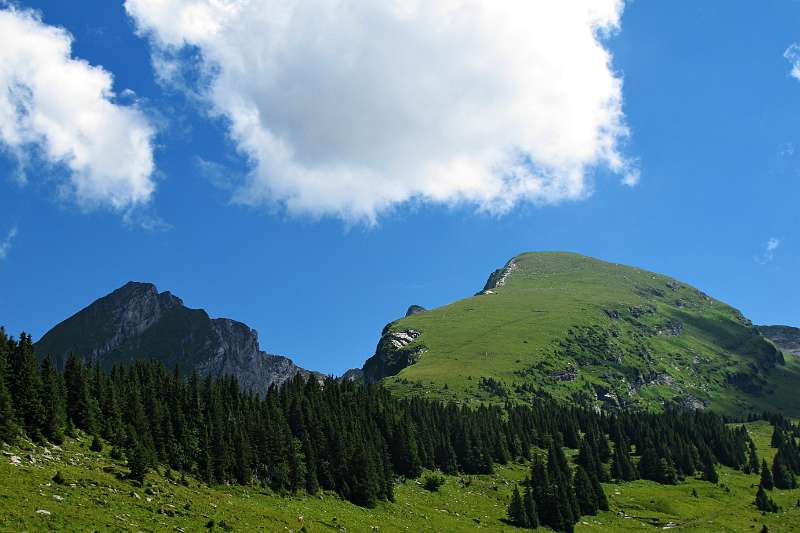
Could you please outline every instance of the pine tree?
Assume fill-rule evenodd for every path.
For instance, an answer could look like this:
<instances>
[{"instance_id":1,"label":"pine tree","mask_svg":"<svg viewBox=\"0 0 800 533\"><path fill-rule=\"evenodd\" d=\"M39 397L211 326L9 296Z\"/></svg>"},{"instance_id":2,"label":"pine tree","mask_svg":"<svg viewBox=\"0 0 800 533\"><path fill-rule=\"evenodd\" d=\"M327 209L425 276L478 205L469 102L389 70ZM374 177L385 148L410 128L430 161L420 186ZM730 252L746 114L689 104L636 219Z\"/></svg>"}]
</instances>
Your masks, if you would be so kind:
<instances>
[{"instance_id":1,"label":"pine tree","mask_svg":"<svg viewBox=\"0 0 800 533\"><path fill-rule=\"evenodd\" d=\"M508 507L507 512L508 518L511 523L519 527L529 527L529 518L527 515L523 500L520 494L518 486L515 486L511 501Z\"/></svg>"},{"instance_id":2,"label":"pine tree","mask_svg":"<svg viewBox=\"0 0 800 533\"><path fill-rule=\"evenodd\" d=\"M75 427L91 433L95 433L94 413L88 380L83 363L74 353L70 353L66 362L64 376L67 392L67 413ZM143 431L147 428L136 428Z\"/></svg>"},{"instance_id":3,"label":"pine tree","mask_svg":"<svg viewBox=\"0 0 800 533\"><path fill-rule=\"evenodd\" d=\"M43 432L45 421L45 410L42 400L42 384L39 366L34 353L31 337L23 332L11 355L11 370L10 374L12 387L12 393L17 414L27 435L34 440L40 441L44 439Z\"/></svg>"},{"instance_id":4,"label":"pine tree","mask_svg":"<svg viewBox=\"0 0 800 533\"><path fill-rule=\"evenodd\" d=\"M703 479L710 482L714 484L718 483L719 479L718 473L712 460L709 454L705 456L703 463Z\"/></svg>"},{"instance_id":5,"label":"pine tree","mask_svg":"<svg viewBox=\"0 0 800 533\"><path fill-rule=\"evenodd\" d=\"M766 490L771 490L775 487L773 476L767 464L766 460L762 460L761 471L761 475L760 482L759 486Z\"/></svg>"},{"instance_id":6,"label":"pine tree","mask_svg":"<svg viewBox=\"0 0 800 533\"><path fill-rule=\"evenodd\" d=\"M137 481L141 484L143 482L149 467L146 451L144 449L138 442L133 448L129 454L128 465L130 471L129 475L130 479Z\"/></svg>"},{"instance_id":7,"label":"pine tree","mask_svg":"<svg viewBox=\"0 0 800 533\"><path fill-rule=\"evenodd\" d=\"M749 473L755 473L759 472L759 463L757 451L754 443L752 440L749 441L748 466Z\"/></svg>"},{"instance_id":8,"label":"pine tree","mask_svg":"<svg viewBox=\"0 0 800 533\"><path fill-rule=\"evenodd\" d=\"M778 511L778 507L771 498L769 498L763 487L759 486L756 496L755 503L756 506L760 511L773 513Z\"/></svg>"},{"instance_id":9,"label":"pine tree","mask_svg":"<svg viewBox=\"0 0 800 533\"><path fill-rule=\"evenodd\" d=\"M772 478L774 482L774 487L780 489L793 489L797 487L797 483L792 471L786 463L786 461L780 448L778 452L774 457L772 469Z\"/></svg>"},{"instance_id":10,"label":"pine tree","mask_svg":"<svg viewBox=\"0 0 800 533\"><path fill-rule=\"evenodd\" d=\"M574 480L574 484L575 492L581 515L593 515L597 514L599 508L597 499L594 488L586 471L582 466L578 465L575 471Z\"/></svg>"},{"instance_id":11,"label":"pine tree","mask_svg":"<svg viewBox=\"0 0 800 533\"><path fill-rule=\"evenodd\" d=\"M51 358L48 357L43 360L41 365L42 397L44 409L45 419L43 430L45 437L51 442L55 444L61 444L64 439L64 430L66 423L66 400L63 382L63 378L56 370Z\"/></svg>"},{"instance_id":12,"label":"pine tree","mask_svg":"<svg viewBox=\"0 0 800 533\"><path fill-rule=\"evenodd\" d=\"M7 341L4 331L0 327L0 443L5 442L11 443L17 436L19 431L19 427L16 421L17 418L11 395L6 385L7 380L6 371L6 358L5 349Z\"/></svg>"},{"instance_id":13,"label":"pine tree","mask_svg":"<svg viewBox=\"0 0 800 533\"><path fill-rule=\"evenodd\" d=\"M525 488L523 499L523 505L527 521L527 527L533 529L539 528L539 521L537 509L532 487L530 482L527 482Z\"/></svg>"}]
</instances>

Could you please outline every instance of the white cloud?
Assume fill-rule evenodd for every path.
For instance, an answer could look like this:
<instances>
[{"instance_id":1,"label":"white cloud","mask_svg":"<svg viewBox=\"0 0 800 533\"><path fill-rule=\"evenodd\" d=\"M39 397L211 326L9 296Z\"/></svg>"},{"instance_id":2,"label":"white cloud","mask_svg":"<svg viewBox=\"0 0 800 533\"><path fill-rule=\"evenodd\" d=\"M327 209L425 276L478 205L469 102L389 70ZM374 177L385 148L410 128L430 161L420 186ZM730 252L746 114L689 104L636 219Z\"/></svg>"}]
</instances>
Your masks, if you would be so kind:
<instances>
[{"instance_id":1,"label":"white cloud","mask_svg":"<svg viewBox=\"0 0 800 533\"><path fill-rule=\"evenodd\" d=\"M609 167L627 186L638 182L638 173L619 150L628 133L622 110L621 80L612 67L612 58L601 38L619 29L622 0L577 0L566 2L455 0L391 0L376 2L357 0L286 2L282 0L126 0L125 7L142 34L150 37L157 76L209 105L212 114L228 121L230 136L253 170L234 192L234 200L248 205L283 203L291 212L369 220L398 203L416 199L443 203L466 202L500 213L520 201L547 203L583 198L592 192L591 175L596 167Z\"/></svg>"},{"instance_id":2,"label":"white cloud","mask_svg":"<svg viewBox=\"0 0 800 533\"><path fill-rule=\"evenodd\" d=\"M794 43L787 48L784 53L784 58L788 60L792 64L791 76L799 80L800 80L800 44Z\"/></svg>"},{"instance_id":3,"label":"white cloud","mask_svg":"<svg viewBox=\"0 0 800 533\"><path fill-rule=\"evenodd\" d=\"M4 239L0 243L0 260L4 259L7 257L17 233L17 227L13 226L9 231Z\"/></svg>"},{"instance_id":4,"label":"white cloud","mask_svg":"<svg viewBox=\"0 0 800 533\"><path fill-rule=\"evenodd\" d=\"M774 254L776 250L780 247L781 243L779 239L773 237L768 240L765 246L764 252L759 256L755 258L758 263L762 264L766 264L770 262L774 259Z\"/></svg>"},{"instance_id":5,"label":"white cloud","mask_svg":"<svg viewBox=\"0 0 800 533\"><path fill-rule=\"evenodd\" d=\"M154 131L144 114L134 106L121 106L114 102L113 81L110 72L71 56L72 36L65 30L44 24L36 12L8 7L0 10L0 143L24 165L33 157L67 170L69 176L60 186L60 193L85 208L106 206L118 211L147 203L155 188L152 176L154 169L152 140Z\"/></svg>"}]
</instances>

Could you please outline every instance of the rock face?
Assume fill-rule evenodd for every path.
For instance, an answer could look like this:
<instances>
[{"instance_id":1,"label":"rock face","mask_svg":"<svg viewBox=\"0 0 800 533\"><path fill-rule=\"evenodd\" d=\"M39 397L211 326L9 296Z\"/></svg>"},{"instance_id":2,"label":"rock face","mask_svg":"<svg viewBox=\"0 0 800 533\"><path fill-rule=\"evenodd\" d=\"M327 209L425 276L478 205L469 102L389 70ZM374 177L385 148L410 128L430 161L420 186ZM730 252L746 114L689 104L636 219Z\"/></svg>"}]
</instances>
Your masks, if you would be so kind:
<instances>
[{"instance_id":1,"label":"rock face","mask_svg":"<svg viewBox=\"0 0 800 533\"><path fill-rule=\"evenodd\" d=\"M780 325L773 325L769 326L757 326L757 328L762 335L771 341L783 351L796 356L800 356L800 328Z\"/></svg>"},{"instance_id":2,"label":"rock face","mask_svg":"<svg viewBox=\"0 0 800 533\"><path fill-rule=\"evenodd\" d=\"M340 378L343 381L362 381L364 378L364 374L362 369L358 368L353 368L344 372Z\"/></svg>"},{"instance_id":3,"label":"rock face","mask_svg":"<svg viewBox=\"0 0 800 533\"><path fill-rule=\"evenodd\" d=\"M511 259L503 268L493 271L490 275L483 289L477 295L488 294L492 294L493 290L503 286L508 278L509 275L517 269L518 265L514 259Z\"/></svg>"},{"instance_id":4,"label":"rock face","mask_svg":"<svg viewBox=\"0 0 800 533\"><path fill-rule=\"evenodd\" d=\"M405 317L407 317L418 314L424 313L427 309L422 306L416 305L411 305L408 309L405 315Z\"/></svg>"},{"instance_id":5,"label":"rock face","mask_svg":"<svg viewBox=\"0 0 800 533\"><path fill-rule=\"evenodd\" d=\"M384 328L376 350L375 354L366 361L363 368L364 379L369 382L376 382L385 377L395 375L403 369L417 362L426 349L424 345L417 343L417 339L421 336L420 332L412 329L398 330L391 330L392 323Z\"/></svg>"},{"instance_id":6,"label":"rock face","mask_svg":"<svg viewBox=\"0 0 800 533\"><path fill-rule=\"evenodd\" d=\"M169 369L177 365L184 373L194 368L202 375L235 375L243 388L263 393L273 384L278 384L298 374L308 376L309 372L298 367L287 357L267 354L260 349L257 332L243 323L225 318L211 319L204 310L185 308L181 299L168 292L159 293L155 286L149 283L130 282L110 294L98 300L48 331L34 346L40 358L49 355L61 366L70 352L98 362L106 368L142 358L160 359Z\"/></svg>"}]
</instances>

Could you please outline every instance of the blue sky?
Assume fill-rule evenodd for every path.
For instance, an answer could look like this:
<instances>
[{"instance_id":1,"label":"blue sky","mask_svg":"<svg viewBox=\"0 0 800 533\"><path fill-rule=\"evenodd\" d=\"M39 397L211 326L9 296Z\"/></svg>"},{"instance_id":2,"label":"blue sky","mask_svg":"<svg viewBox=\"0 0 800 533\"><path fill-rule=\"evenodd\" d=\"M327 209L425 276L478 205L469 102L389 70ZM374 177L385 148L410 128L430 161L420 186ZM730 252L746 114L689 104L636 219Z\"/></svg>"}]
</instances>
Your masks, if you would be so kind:
<instances>
[{"instance_id":1,"label":"blue sky","mask_svg":"<svg viewBox=\"0 0 800 533\"><path fill-rule=\"evenodd\" d=\"M616 30L599 42L612 55L610 77L588 62L585 70L620 80L622 119L630 134L618 136L622 165L614 169L608 158L567 155L571 164L585 164L580 194L562 197L504 191L486 193L457 184L443 192L426 182L397 187L397 196L381 196L396 183L354 173L356 186L282 192L271 174L295 177L292 166L254 171L254 159L243 156L244 139L230 135L238 119L224 112L208 113L217 102L198 94L209 81L188 68L202 55L227 57L239 50L229 41L205 41L166 58L187 68L190 87L156 77L151 58L167 56L172 27L148 11L147 0L129 3L103 1L72 3L44 1L16 2L17 10L39 9L42 25L63 27L74 37L71 54L113 74L114 105L136 111L118 119L134 122L143 116L152 131L153 166L124 167L127 177L143 169L154 188L145 200L115 206L103 197L84 199L63 192L71 171L28 144L0 154L0 322L9 332L29 331L37 338L56 323L129 280L149 281L182 297L187 305L242 321L259 331L262 345L269 352L289 355L301 366L335 374L360 365L372 353L383 325L403 314L408 305L438 306L478 291L489 273L518 252L544 250L570 250L675 276L739 308L755 322L800 325L798 202L800 198L800 85L784 52L800 38L800 2L632 2L625 6ZM313 145L317 114L348 112L349 101L332 110L320 96L320 108L286 111L285 131L304 137L294 145L303 164L331 155L338 144ZM336 85L312 51L296 58L312 91ZM357 151L360 141L347 137L338 148L350 170L370 159ZM526 139L535 154L543 144L511 118L492 125ZM385 96L372 77L358 81L376 102ZM403 93L384 97L414 114L415 102ZM592 102L594 86L587 82L564 106L584 96ZM584 43L566 61L580 61L593 50ZM506 86L515 87L524 77L497 73ZM390 168L399 175L417 168L404 161ZM428 141L434 149L456 150L439 138ZM274 113L291 108L270 102L258 104ZM431 112L448 127L464 121ZM632 170L639 174L635 187L621 183ZM248 71L244 80L258 88L264 82ZM565 166L553 163L545 172L558 177ZM447 138L471 140L468 135L446 130ZM401 142L410 142L400 130L391 133Z\"/></svg>"}]
</instances>

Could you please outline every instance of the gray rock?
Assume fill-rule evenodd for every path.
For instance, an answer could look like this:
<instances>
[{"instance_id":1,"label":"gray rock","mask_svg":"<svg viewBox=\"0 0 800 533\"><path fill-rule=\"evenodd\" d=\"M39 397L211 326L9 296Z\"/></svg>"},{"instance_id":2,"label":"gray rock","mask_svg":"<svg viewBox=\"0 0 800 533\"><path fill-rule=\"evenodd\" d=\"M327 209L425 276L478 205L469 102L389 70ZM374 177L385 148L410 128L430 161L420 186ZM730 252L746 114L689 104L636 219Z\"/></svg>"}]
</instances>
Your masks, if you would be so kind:
<instances>
[{"instance_id":1,"label":"gray rock","mask_svg":"<svg viewBox=\"0 0 800 533\"><path fill-rule=\"evenodd\" d=\"M416 342L421 335L419 331L411 329L401 330L392 330L390 323L383 331L374 355L365 362L363 369L364 379L369 382L375 382L385 377L395 375L404 368L416 363L426 350L425 346Z\"/></svg>"},{"instance_id":2,"label":"gray rock","mask_svg":"<svg viewBox=\"0 0 800 533\"><path fill-rule=\"evenodd\" d=\"M424 312L428 310L422 306L416 305L411 305L408 309L405 315L405 317L407 317L418 314L424 313Z\"/></svg>"},{"instance_id":3,"label":"gray rock","mask_svg":"<svg viewBox=\"0 0 800 533\"><path fill-rule=\"evenodd\" d=\"M757 326L758 331L765 337L774 343L783 352L797 356L800 356L800 328L780 325L772 325L768 326Z\"/></svg>"},{"instance_id":4,"label":"gray rock","mask_svg":"<svg viewBox=\"0 0 800 533\"><path fill-rule=\"evenodd\" d=\"M503 286L507 282L508 278L519 266L513 258L503 268L498 269L491 273L483 289L477 295L488 294L494 294L493 290Z\"/></svg>"},{"instance_id":5,"label":"gray rock","mask_svg":"<svg viewBox=\"0 0 800 533\"><path fill-rule=\"evenodd\" d=\"M364 378L364 373L362 369L358 368L350 369L343 373L340 379L343 381L362 381Z\"/></svg>"},{"instance_id":6,"label":"gray rock","mask_svg":"<svg viewBox=\"0 0 800 533\"><path fill-rule=\"evenodd\" d=\"M160 360L169 368L177 367L186 373L195 368L201 376L208 375L217 376L234 375L244 389L265 393L272 384L279 384L299 373L306 378L311 373L298 367L287 357L268 354L260 349L257 332L240 322L225 318L212 319L204 310L185 307L182 300L168 292L159 293L155 286L149 283L130 282L110 294L97 300L87 307L48 331L34 346L39 357L50 355L62 366L69 352L96 361L106 368L142 358Z\"/></svg>"}]
</instances>

